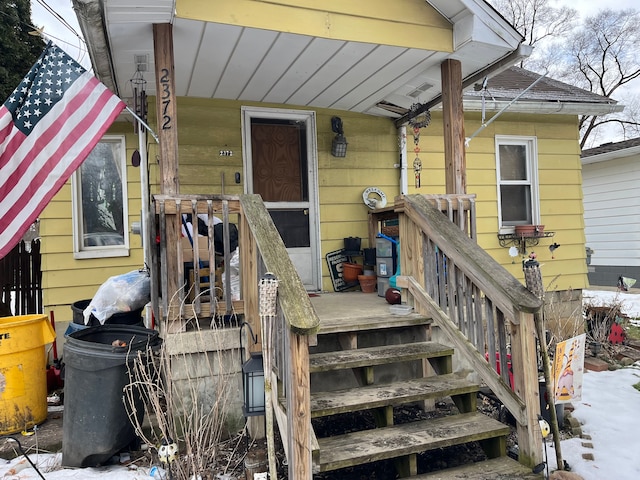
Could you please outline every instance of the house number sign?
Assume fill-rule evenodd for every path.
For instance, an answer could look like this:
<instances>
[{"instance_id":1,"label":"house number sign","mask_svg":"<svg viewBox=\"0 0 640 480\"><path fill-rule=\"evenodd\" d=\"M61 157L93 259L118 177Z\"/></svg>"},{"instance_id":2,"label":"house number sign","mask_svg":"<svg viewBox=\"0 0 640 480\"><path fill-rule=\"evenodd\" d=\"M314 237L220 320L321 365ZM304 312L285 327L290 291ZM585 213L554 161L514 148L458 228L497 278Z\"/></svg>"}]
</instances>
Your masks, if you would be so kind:
<instances>
[{"instance_id":1,"label":"house number sign","mask_svg":"<svg viewBox=\"0 0 640 480\"><path fill-rule=\"evenodd\" d=\"M161 70L162 74L160 78L160 82L162 86L161 98L162 102L162 130L168 130L172 128L172 117L168 114L171 103L171 88L170 73L167 68L164 68Z\"/></svg>"}]
</instances>

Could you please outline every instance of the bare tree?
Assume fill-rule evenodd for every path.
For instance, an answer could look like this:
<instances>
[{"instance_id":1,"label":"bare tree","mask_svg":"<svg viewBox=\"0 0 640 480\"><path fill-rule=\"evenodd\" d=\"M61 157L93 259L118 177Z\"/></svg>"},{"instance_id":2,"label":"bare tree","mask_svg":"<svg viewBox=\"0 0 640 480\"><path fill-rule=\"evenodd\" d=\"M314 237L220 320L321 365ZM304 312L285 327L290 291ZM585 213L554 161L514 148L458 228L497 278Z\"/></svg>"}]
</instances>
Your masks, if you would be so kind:
<instances>
[{"instance_id":1,"label":"bare tree","mask_svg":"<svg viewBox=\"0 0 640 480\"><path fill-rule=\"evenodd\" d=\"M565 6L554 6L557 0L487 0L499 12L523 35L525 43L536 48L531 58L523 61L520 66L526 66L531 68L531 64L537 65L539 63L544 64L546 45L556 40L566 38L575 27L578 14L576 10Z\"/></svg>"},{"instance_id":2,"label":"bare tree","mask_svg":"<svg viewBox=\"0 0 640 480\"><path fill-rule=\"evenodd\" d=\"M575 9L554 6L557 0L487 0L524 35L526 42L535 47L533 55L519 65L534 71L547 74L552 77L596 94L616 99L626 106L624 111L600 116L584 115L579 118L581 146L591 145L614 132L626 139L640 135L640 97L634 94L632 89L634 82L640 75L640 59L636 54L640 38L640 12L633 9L616 11L605 9L579 23L579 15Z\"/></svg>"},{"instance_id":3,"label":"bare tree","mask_svg":"<svg viewBox=\"0 0 640 480\"><path fill-rule=\"evenodd\" d=\"M602 116L584 115L580 117L579 124L582 137L581 146L585 146L589 137L600 127L607 125L616 125L625 137L638 135L640 131L638 120L637 98L625 88L640 76L640 59L637 54L637 46L640 42L640 12L633 9L617 11L606 9L594 16L586 19L581 27L577 30L569 44L568 57L565 76L567 82L606 97L619 96L628 100L626 111L621 114L614 114Z\"/></svg>"}]
</instances>

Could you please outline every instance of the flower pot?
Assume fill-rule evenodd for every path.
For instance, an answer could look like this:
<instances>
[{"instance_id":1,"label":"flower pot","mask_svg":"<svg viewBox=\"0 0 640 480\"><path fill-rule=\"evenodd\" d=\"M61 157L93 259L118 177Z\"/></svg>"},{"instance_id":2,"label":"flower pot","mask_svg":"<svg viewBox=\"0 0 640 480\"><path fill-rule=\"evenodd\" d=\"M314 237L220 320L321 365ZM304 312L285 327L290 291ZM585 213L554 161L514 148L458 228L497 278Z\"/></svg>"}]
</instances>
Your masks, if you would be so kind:
<instances>
[{"instance_id":1,"label":"flower pot","mask_svg":"<svg viewBox=\"0 0 640 480\"><path fill-rule=\"evenodd\" d=\"M358 275L361 275L363 272L363 266L355 263L344 262L342 265L343 269L343 278L345 282L350 283L358 281Z\"/></svg>"},{"instance_id":2,"label":"flower pot","mask_svg":"<svg viewBox=\"0 0 640 480\"><path fill-rule=\"evenodd\" d=\"M344 240L344 249L348 252L359 252L361 248L361 238L357 237L345 237Z\"/></svg>"},{"instance_id":3,"label":"flower pot","mask_svg":"<svg viewBox=\"0 0 640 480\"><path fill-rule=\"evenodd\" d=\"M362 292L365 293L372 293L376 291L377 287L377 277L374 275L358 275L358 278Z\"/></svg>"},{"instance_id":4,"label":"flower pot","mask_svg":"<svg viewBox=\"0 0 640 480\"><path fill-rule=\"evenodd\" d=\"M544 225L516 225L515 228L515 234L520 237L531 237L542 236L544 231Z\"/></svg>"}]
</instances>

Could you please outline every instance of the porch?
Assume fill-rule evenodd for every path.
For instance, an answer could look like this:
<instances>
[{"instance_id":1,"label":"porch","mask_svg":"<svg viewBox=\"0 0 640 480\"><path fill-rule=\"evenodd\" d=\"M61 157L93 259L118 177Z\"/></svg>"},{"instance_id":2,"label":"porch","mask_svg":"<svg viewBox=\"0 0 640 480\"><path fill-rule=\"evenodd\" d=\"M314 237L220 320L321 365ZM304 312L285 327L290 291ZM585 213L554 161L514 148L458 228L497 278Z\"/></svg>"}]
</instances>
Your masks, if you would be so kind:
<instances>
[{"instance_id":1,"label":"porch","mask_svg":"<svg viewBox=\"0 0 640 480\"><path fill-rule=\"evenodd\" d=\"M396 199L392 213L399 217L402 277L397 277L406 303L415 309L410 315L391 315L384 298L360 292L308 295L289 260L286 249L259 197L250 194L237 197L156 195L153 225L160 237L153 278L161 279L152 291L160 293L153 300L165 339L187 335L193 324L204 325L209 317L220 319L239 313L259 340L247 349L262 351L265 359L265 382L267 398L286 450L290 478L311 478L315 473L396 457L401 477L426 478L417 472L416 454L428 449L480 440L491 462L507 462L504 439L508 428L489 421L476 411L475 400L479 380L489 387L516 419L521 466L513 465L521 478L542 460L542 447L537 418L539 407L533 315L542 303L490 257L470 237L475 235L474 196L410 196ZM181 214L218 216L226 227L235 222L239 230L240 276L240 301L227 297L213 300L207 287L195 282L185 288L184 260L179 248L174 269L163 245L181 240L167 232L175 231ZM317 439L312 424L312 417L372 409L377 412L378 435L362 434L356 438ZM394 425L393 406L418 402L428 409L435 399L450 396L460 411L457 426L424 423L417 426ZM269 307L261 282L269 271L277 280L277 293ZM210 221L206 262L216 264L212 220ZM486 352L497 352L501 374L485 358ZM193 268L198 279L201 251L193 247ZM231 254L229 240L225 236L223 258L226 266ZM365 449L345 456L346 446L356 444ZM513 388L508 377L507 352L511 352ZM446 439L429 428L458 432ZM386 439L383 448L372 445L381 434ZM465 360L454 368L454 352ZM397 448L389 448L394 438L401 438ZM221 281L230 282L228 268ZM460 372L475 371L475 378Z\"/></svg>"}]
</instances>

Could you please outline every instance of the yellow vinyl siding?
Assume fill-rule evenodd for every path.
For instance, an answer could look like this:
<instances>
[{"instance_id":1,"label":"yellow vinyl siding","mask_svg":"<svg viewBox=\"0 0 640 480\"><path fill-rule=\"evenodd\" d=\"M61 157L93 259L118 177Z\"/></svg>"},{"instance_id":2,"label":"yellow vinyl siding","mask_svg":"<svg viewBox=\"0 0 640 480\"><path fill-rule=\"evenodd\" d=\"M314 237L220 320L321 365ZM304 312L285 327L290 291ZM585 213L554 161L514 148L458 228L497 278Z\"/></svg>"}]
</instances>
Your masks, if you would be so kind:
<instances>
[{"instance_id":1,"label":"yellow vinyl siding","mask_svg":"<svg viewBox=\"0 0 640 480\"><path fill-rule=\"evenodd\" d=\"M453 29L451 24L426 2L418 0L372 0L365 2L334 0L320 2L312 0L270 0L219 0L215 2L203 2L199 0L177 0L176 13L178 17L204 21L334 39L447 52L453 52Z\"/></svg>"},{"instance_id":2,"label":"yellow vinyl siding","mask_svg":"<svg viewBox=\"0 0 640 480\"><path fill-rule=\"evenodd\" d=\"M467 177L467 192L477 194L478 243L515 276L522 280L521 257L512 259L498 241L495 135L537 136L541 215L546 231L556 231L554 239L542 239L535 250L541 263L545 288L552 279L556 290L587 287L581 180L576 118L569 116L544 116L505 114L471 141L466 153ZM363 204L362 193L366 187L375 186L384 191L390 204L399 193L400 170L393 166L398 163L397 130L390 119L334 110L316 109L317 130L319 203L323 289L333 291L324 257L327 253L343 247L343 238L351 236L361 237L363 248L368 247L368 208ZM224 194L238 194L244 191L241 125L241 106L249 105L277 108L281 106L222 100L178 98L180 193L205 194L221 193L224 173ZM143 261L139 235L130 234L131 257L78 260L73 259L71 213L71 190L69 181L41 215L41 232L43 239L43 282L45 289L45 310L55 309L56 318L63 322L72 319L69 304L92 296L106 278L138 268ZM431 125L421 130L419 155L422 161L422 188L415 190L412 166L415 157L412 130L407 128L407 149L409 193L444 193L444 148L441 112L433 112ZM331 130L331 118L334 114L341 117L349 146L346 158L336 158L330 155L331 142L335 134ZM129 223L139 220L140 204L139 169L127 167L129 199ZM151 139L149 149L151 192L159 192L158 147ZM129 123L118 123L108 133L125 133L127 137L127 159L139 143ZM465 126L467 137L480 127L480 114L467 113ZM154 127L155 98L149 98L149 123ZM548 246L555 241L562 245L552 261ZM234 156L220 156L220 150L231 150ZM235 183L235 172L240 172L240 184Z\"/></svg>"},{"instance_id":3,"label":"yellow vinyl siding","mask_svg":"<svg viewBox=\"0 0 640 480\"><path fill-rule=\"evenodd\" d=\"M129 256L119 257L84 259L75 259L73 255L73 234L71 180L69 180L47 206L40 216L40 235L42 239L42 265L43 303L45 312L53 311L59 325L58 334L63 333L67 323L73 319L70 305L76 301L92 298L99 287L108 277L130 271L143 266L143 255L140 236L129 232ZM125 221L125 228L130 229L132 222L140 220L141 203L140 198L140 170L131 165L130 157L139 144L130 122L115 122L107 134L125 134L126 140L128 207L129 217Z\"/></svg>"},{"instance_id":4,"label":"yellow vinyl siding","mask_svg":"<svg viewBox=\"0 0 640 480\"><path fill-rule=\"evenodd\" d=\"M476 194L478 243L517 278L523 280L521 257L511 258L508 254L508 249L500 246L497 238L498 226L495 139L496 134L537 138L540 215L546 231L555 231L555 237L541 239L538 246L529 247L528 251L535 251L541 263L544 283L555 278L553 289L563 290L584 288L588 286L586 274L584 226L582 201L581 172L578 142L577 118L572 116L505 113L471 140L466 151L467 183L467 193ZM432 124L420 130L420 156L422 163L422 188L414 189L412 164L415 157L412 130L407 127L407 148L409 193L444 193L444 149L442 139L442 116L440 112L432 112ZM470 112L465 114L465 134L468 138L482 126L480 113ZM548 247L553 241L562 244L552 259ZM485 121L492 117L494 113L488 112Z\"/></svg>"}]
</instances>

